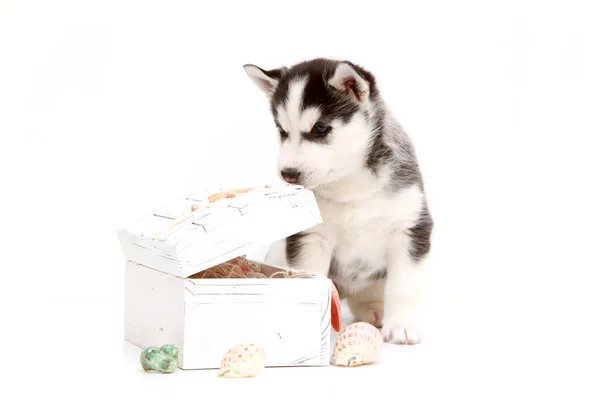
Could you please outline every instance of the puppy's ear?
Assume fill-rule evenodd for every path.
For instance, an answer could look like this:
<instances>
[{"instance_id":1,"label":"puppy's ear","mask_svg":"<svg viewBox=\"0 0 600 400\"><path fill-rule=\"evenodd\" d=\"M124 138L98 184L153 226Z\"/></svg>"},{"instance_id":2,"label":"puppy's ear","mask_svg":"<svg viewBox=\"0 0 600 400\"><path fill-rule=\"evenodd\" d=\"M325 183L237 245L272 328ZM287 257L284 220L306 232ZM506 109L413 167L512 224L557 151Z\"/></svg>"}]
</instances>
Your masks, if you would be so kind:
<instances>
[{"instance_id":1,"label":"puppy's ear","mask_svg":"<svg viewBox=\"0 0 600 400\"><path fill-rule=\"evenodd\" d=\"M245 64L244 68L246 72L253 82L270 98L273 94L279 83L284 73L284 69L275 69L268 71L264 70L259 67L255 65L249 64Z\"/></svg>"},{"instance_id":2,"label":"puppy's ear","mask_svg":"<svg viewBox=\"0 0 600 400\"><path fill-rule=\"evenodd\" d=\"M344 62L338 64L332 77L328 80L328 84L338 90L349 94L356 102L363 102L369 97L370 89L370 85L368 81L364 79L350 63Z\"/></svg>"}]
</instances>

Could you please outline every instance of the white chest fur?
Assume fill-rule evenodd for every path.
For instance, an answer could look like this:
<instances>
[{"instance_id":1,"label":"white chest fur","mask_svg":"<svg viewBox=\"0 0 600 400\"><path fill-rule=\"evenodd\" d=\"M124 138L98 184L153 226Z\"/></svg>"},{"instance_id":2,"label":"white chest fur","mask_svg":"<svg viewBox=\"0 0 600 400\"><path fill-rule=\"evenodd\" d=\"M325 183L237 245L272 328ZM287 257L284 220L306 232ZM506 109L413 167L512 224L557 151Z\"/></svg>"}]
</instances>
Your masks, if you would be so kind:
<instances>
[{"instance_id":1,"label":"white chest fur","mask_svg":"<svg viewBox=\"0 0 600 400\"><path fill-rule=\"evenodd\" d=\"M414 186L405 189L394 196L378 192L367 198L355 201L345 202L339 202L317 196L317 200L323 217L323 224L319 227L319 231L330 245L333 251L333 256L339 266L337 281L350 289L357 289L366 282L369 276L387 268L387 256L391 247L406 246L409 239L405 231L413 226L419 218L423 200L423 196L418 187Z\"/></svg>"}]
</instances>

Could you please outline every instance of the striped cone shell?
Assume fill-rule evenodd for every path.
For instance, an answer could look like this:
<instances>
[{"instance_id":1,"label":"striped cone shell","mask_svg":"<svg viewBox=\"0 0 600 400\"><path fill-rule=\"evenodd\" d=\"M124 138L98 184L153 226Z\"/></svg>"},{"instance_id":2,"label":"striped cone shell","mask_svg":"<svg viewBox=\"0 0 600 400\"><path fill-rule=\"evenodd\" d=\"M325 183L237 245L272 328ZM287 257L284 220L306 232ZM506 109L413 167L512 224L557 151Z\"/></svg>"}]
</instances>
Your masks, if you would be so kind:
<instances>
[{"instance_id":1,"label":"striped cone shell","mask_svg":"<svg viewBox=\"0 0 600 400\"><path fill-rule=\"evenodd\" d=\"M372 325L364 322L358 322L350 325L343 330L336 341L334 351L331 359L332 365L351 367L371 363L376 360L380 352L383 342L382 336L378 329Z\"/></svg>"},{"instance_id":2,"label":"striped cone shell","mask_svg":"<svg viewBox=\"0 0 600 400\"><path fill-rule=\"evenodd\" d=\"M243 344L238 344L229 349L222 360L218 376L223 377L230 377L234 378L241 377L254 377L258 375L265 366L266 356L265 352L259 347L250 343L241 343Z\"/></svg>"}]
</instances>

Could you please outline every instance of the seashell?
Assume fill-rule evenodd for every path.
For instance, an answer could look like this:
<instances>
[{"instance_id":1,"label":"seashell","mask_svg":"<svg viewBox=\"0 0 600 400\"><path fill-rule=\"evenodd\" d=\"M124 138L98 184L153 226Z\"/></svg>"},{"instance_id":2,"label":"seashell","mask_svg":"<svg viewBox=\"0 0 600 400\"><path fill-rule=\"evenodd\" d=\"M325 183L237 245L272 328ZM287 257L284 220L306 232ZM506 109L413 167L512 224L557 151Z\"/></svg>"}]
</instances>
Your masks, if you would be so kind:
<instances>
[{"instance_id":1,"label":"seashell","mask_svg":"<svg viewBox=\"0 0 600 400\"><path fill-rule=\"evenodd\" d=\"M332 302L331 309L331 323L333 328L336 332L340 332L341 328L342 319L341 314L341 306L340 297L335 284L332 283L331 288L331 298Z\"/></svg>"},{"instance_id":2,"label":"seashell","mask_svg":"<svg viewBox=\"0 0 600 400\"><path fill-rule=\"evenodd\" d=\"M213 203L219 200L227 198L235 198L237 194L231 191L225 191L223 192L216 193L214 194L209 196L209 203Z\"/></svg>"},{"instance_id":3,"label":"seashell","mask_svg":"<svg viewBox=\"0 0 600 400\"><path fill-rule=\"evenodd\" d=\"M378 357L383 343L382 335L376 327L370 324L363 322L357 322L346 327L340 334L336 341L333 354L331 360L334 365L351 367L371 363Z\"/></svg>"},{"instance_id":4,"label":"seashell","mask_svg":"<svg viewBox=\"0 0 600 400\"><path fill-rule=\"evenodd\" d=\"M208 197L209 203L213 203L221 199L225 199L225 198L229 199L237 197L237 194L241 194L250 192L254 189L252 188L237 188L233 189L212 194Z\"/></svg>"},{"instance_id":5,"label":"seashell","mask_svg":"<svg viewBox=\"0 0 600 400\"><path fill-rule=\"evenodd\" d=\"M234 346L228 350L222 360L218 376L223 377L230 377L234 378L243 377L254 377L259 374L265 365L266 355L263 349L251 343L243 343Z\"/></svg>"},{"instance_id":6,"label":"seashell","mask_svg":"<svg viewBox=\"0 0 600 400\"><path fill-rule=\"evenodd\" d=\"M172 373L177 369L178 361L179 346L175 345L166 345L160 348L153 347L145 348L140 355L140 362L144 371L148 371L152 370L165 373Z\"/></svg>"},{"instance_id":7,"label":"seashell","mask_svg":"<svg viewBox=\"0 0 600 400\"><path fill-rule=\"evenodd\" d=\"M165 353L173 358L178 359L179 353L180 348L179 345L164 345L159 349L161 350Z\"/></svg>"},{"instance_id":8,"label":"seashell","mask_svg":"<svg viewBox=\"0 0 600 400\"><path fill-rule=\"evenodd\" d=\"M182 212L175 216L173 220L169 223L168 230L169 230L185 221L194 215L194 213L200 210L206 209L206 207L202 207L202 208L198 205L194 204L189 207L190 208Z\"/></svg>"}]
</instances>

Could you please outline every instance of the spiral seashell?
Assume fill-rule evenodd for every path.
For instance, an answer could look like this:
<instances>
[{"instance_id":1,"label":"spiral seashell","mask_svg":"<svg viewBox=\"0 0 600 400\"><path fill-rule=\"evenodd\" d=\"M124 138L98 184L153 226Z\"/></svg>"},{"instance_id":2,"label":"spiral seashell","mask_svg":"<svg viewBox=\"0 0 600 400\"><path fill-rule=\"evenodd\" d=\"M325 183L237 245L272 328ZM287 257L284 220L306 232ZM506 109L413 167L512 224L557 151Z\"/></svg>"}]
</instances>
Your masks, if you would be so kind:
<instances>
[{"instance_id":1,"label":"spiral seashell","mask_svg":"<svg viewBox=\"0 0 600 400\"><path fill-rule=\"evenodd\" d=\"M376 327L370 324L363 322L358 322L350 325L343 330L336 341L333 354L331 360L332 364L338 366L346 366L351 367L371 363L376 360L380 352L383 342L382 335Z\"/></svg>"},{"instance_id":2,"label":"spiral seashell","mask_svg":"<svg viewBox=\"0 0 600 400\"><path fill-rule=\"evenodd\" d=\"M223 377L239 378L240 377L254 377L258 375L265 366L266 356L265 352L259 347L250 343L243 343L234 346L228 350L222 360L218 376Z\"/></svg>"}]
</instances>

